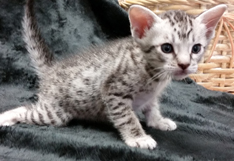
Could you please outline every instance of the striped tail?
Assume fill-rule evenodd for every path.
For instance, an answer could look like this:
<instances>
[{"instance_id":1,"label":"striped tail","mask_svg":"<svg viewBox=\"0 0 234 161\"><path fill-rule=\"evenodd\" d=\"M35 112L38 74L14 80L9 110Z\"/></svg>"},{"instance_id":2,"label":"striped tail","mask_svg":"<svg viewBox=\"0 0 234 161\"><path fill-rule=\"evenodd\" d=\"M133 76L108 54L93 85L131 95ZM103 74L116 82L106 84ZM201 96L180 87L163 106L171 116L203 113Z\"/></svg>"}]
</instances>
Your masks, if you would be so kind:
<instances>
[{"instance_id":1,"label":"striped tail","mask_svg":"<svg viewBox=\"0 0 234 161\"><path fill-rule=\"evenodd\" d=\"M26 44L27 51L29 52L33 65L36 69L37 72L39 76L44 74L47 69L48 71L48 67L52 66L53 60L53 55L50 51L43 38L41 37L40 32L36 23L35 15L33 11L33 0L27 0L25 8L25 12L22 24L23 26L23 32L24 40Z\"/></svg>"}]
</instances>

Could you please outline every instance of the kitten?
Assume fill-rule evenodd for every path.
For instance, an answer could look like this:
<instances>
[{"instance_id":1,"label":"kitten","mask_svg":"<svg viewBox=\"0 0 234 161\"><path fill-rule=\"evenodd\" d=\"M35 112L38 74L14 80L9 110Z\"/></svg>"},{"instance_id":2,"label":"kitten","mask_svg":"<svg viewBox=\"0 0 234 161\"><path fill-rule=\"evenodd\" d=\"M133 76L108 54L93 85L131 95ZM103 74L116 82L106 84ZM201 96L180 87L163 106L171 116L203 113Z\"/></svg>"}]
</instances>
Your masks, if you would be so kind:
<instances>
[{"instance_id":1,"label":"kitten","mask_svg":"<svg viewBox=\"0 0 234 161\"><path fill-rule=\"evenodd\" d=\"M109 120L119 132L126 144L132 147L148 148L152 149L156 147L156 141L150 136L145 133L134 111L142 110L146 117L147 126L162 130L174 130L177 128L176 123L168 118L164 118L160 113L158 100L161 92L172 79L183 79L189 74L194 73L197 69L197 64L203 55L206 48L214 34L214 30L219 20L226 9L226 5L219 5L207 11L196 17L191 16L181 11L169 11L158 16L148 9L138 5L131 6L128 12L131 25L131 29L132 37L117 40L98 47L92 48L85 52L76 55L62 61L54 61L53 55L41 37L37 28L33 11L33 4L32 0L27 0L23 22L24 34L24 39L27 45L27 49L30 54L33 64L40 79L40 87L38 95L38 103L20 107L0 114L0 126L9 126L18 123L22 123L42 125L64 126L72 119Z\"/></svg>"}]
</instances>

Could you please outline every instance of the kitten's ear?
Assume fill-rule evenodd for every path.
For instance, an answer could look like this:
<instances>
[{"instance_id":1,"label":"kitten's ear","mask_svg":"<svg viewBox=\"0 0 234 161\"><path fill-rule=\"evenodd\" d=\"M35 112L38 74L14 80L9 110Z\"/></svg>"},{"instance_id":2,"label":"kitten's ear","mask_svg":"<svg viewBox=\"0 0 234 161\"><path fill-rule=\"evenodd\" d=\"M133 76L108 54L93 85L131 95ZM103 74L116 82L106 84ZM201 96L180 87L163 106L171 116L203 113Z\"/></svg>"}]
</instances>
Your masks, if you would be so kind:
<instances>
[{"instance_id":1,"label":"kitten's ear","mask_svg":"<svg viewBox=\"0 0 234 161\"><path fill-rule=\"evenodd\" d=\"M204 12L200 15L197 17L195 18L198 20L202 23L204 23L206 26L207 31L206 32L206 36L209 40L209 38L213 38L214 34L214 29L215 31L216 26L218 23L223 14L226 10L227 6L223 4L219 5L208 10Z\"/></svg>"},{"instance_id":2,"label":"kitten's ear","mask_svg":"<svg viewBox=\"0 0 234 161\"><path fill-rule=\"evenodd\" d=\"M128 11L130 21L131 25L131 29L132 35L133 37L138 38L140 39L144 37L147 31L153 26L155 22L162 21L161 18L160 18L150 10L146 8L139 5L132 5Z\"/></svg>"}]
</instances>

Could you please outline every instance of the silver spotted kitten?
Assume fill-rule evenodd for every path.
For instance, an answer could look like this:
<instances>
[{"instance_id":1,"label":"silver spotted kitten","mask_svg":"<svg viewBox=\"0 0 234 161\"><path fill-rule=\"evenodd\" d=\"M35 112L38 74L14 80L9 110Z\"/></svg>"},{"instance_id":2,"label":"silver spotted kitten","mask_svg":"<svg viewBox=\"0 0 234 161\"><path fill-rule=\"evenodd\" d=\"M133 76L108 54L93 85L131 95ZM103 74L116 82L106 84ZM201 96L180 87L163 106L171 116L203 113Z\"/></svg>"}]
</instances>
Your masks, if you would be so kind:
<instances>
[{"instance_id":1,"label":"silver spotted kitten","mask_svg":"<svg viewBox=\"0 0 234 161\"><path fill-rule=\"evenodd\" d=\"M38 95L38 101L34 104L23 106L0 114L0 125L5 126L9 126L18 123L45 125L63 126L73 119L106 120L110 121L119 132L122 138L126 144L132 147L148 148L152 149L156 147L156 141L150 136L145 133L134 111L140 110L145 114L147 126L162 130L175 130L177 127L175 122L168 118L164 118L160 113L158 100L161 92L172 79L183 79L189 74L193 73L199 68L197 64L203 55L205 50L214 34L215 27L226 9L226 5L220 5L210 9L196 17L191 16L181 11L169 11L158 16L148 9L138 5L131 6L128 12L131 28L132 37L117 40L102 46L95 47L71 57L60 61L55 61L53 55L40 35L33 11L33 2L30 0L26 3L23 22L24 34L24 39L27 45L27 49L40 80L40 87Z\"/></svg>"}]
</instances>

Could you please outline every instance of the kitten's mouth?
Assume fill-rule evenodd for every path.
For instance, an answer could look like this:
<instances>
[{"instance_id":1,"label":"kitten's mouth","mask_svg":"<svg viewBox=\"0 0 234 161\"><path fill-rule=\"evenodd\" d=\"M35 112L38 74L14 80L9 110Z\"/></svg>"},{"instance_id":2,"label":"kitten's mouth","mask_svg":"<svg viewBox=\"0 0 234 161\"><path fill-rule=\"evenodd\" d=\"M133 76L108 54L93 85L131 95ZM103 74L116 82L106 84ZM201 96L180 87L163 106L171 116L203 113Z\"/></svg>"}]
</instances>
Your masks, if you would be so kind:
<instances>
[{"instance_id":1,"label":"kitten's mouth","mask_svg":"<svg viewBox=\"0 0 234 161\"><path fill-rule=\"evenodd\" d=\"M177 76L182 75L188 74L188 71L186 70L182 70L175 72L175 75L179 75Z\"/></svg>"},{"instance_id":2,"label":"kitten's mouth","mask_svg":"<svg viewBox=\"0 0 234 161\"><path fill-rule=\"evenodd\" d=\"M189 73L190 75L189 71L185 70L182 70L174 72L173 78L177 80L183 79L187 77L188 75Z\"/></svg>"}]
</instances>

